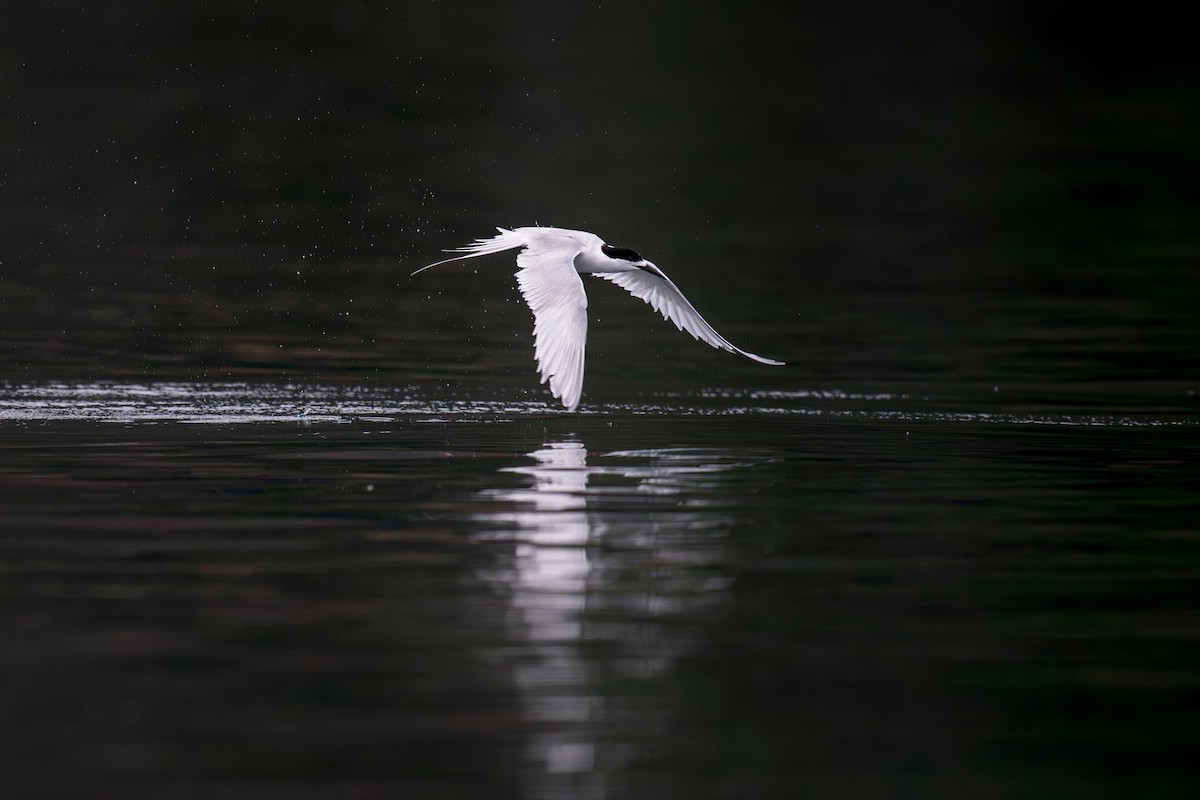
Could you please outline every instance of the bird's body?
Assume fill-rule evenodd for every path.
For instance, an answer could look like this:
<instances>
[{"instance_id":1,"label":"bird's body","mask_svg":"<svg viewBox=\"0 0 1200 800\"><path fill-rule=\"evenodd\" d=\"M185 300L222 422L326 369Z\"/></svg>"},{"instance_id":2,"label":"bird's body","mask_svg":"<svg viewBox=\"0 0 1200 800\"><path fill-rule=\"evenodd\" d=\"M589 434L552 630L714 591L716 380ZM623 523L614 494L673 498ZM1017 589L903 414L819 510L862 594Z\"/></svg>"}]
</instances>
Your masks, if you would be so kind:
<instances>
[{"instance_id":1,"label":"bird's body","mask_svg":"<svg viewBox=\"0 0 1200 800\"><path fill-rule=\"evenodd\" d=\"M699 314L670 279L659 268L630 249L610 246L593 233L550 227L521 227L512 230L498 228L499 234L447 252L464 253L419 269L413 274L448 262L522 248L516 256L518 285L535 318L535 354L542 382L548 383L553 396L560 399L568 411L577 409L582 391L587 328L587 299L579 274L592 274L616 284L650 305L679 328L710 345L770 365L783 364L742 350L717 333Z\"/></svg>"}]
</instances>

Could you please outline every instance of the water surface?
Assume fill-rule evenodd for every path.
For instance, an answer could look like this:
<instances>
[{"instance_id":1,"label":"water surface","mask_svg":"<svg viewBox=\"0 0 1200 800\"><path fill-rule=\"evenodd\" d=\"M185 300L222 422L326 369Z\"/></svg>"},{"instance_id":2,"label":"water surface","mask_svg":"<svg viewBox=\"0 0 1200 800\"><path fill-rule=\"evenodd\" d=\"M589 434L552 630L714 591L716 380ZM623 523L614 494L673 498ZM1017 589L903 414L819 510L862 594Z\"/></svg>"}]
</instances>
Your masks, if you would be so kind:
<instances>
[{"instance_id":1,"label":"water surface","mask_svg":"<svg viewBox=\"0 0 1200 800\"><path fill-rule=\"evenodd\" d=\"M886 796L893 792L1049 796L1050 788L1113 797L1150 780L1179 793L1191 784L1188 698L1194 694L1196 423L1193 419L927 410L890 396L701 391L690 397L568 415L542 403L435 401L410 388L105 383L8 386L1 396L7 685L24 687L8 712L17 758L7 779L22 790L69 791L82 780L101 780L131 796L181 792L318 796L401 791L512 796ZM47 759L67 768L55 776L40 772Z\"/></svg>"}]
</instances>

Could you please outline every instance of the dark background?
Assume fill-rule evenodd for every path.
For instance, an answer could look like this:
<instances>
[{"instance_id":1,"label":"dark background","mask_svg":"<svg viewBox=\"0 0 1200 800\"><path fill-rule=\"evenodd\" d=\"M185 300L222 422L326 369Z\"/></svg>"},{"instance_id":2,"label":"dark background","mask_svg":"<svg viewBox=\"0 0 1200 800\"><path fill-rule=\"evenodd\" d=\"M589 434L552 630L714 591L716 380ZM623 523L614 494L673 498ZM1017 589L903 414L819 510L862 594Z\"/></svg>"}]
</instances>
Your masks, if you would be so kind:
<instances>
[{"instance_id":1,"label":"dark background","mask_svg":"<svg viewBox=\"0 0 1200 800\"><path fill-rule=\"evenodd\" d=\"M398 381L412 380L413 360L385 358L423 329L474 327L485 297L514 298L506 266L495 259L480 286L461 286L464 270L407 281L411 269L497 225L551 224L590 230L655 258L729 337L757 352L795 360L839 328L821 315L852 313L864 345L902 331L922 339L984 337L1048 322L1036 300L1091 299L1084 315L1128 314L1140 329L1167 328L1152 369L1195 377L1197 130L1194 55L1181 20L1153 4L947 4L601 3L365 3L11 4L0 59L4 121L0 134L0 257L3 261L4 378L309 374L345 368ZM470 292L449 305L474 309L470 320L426 303L429 289ZM845 367L846 378L876 377L879 361L916 357L912 351ZM1140 360L1104 366L1117 378L1153 378ZM502 324L525 329L524 314L513 308ZM594 326L598 353L605 349L604 326Z\"/></svg>"}]
</instances>

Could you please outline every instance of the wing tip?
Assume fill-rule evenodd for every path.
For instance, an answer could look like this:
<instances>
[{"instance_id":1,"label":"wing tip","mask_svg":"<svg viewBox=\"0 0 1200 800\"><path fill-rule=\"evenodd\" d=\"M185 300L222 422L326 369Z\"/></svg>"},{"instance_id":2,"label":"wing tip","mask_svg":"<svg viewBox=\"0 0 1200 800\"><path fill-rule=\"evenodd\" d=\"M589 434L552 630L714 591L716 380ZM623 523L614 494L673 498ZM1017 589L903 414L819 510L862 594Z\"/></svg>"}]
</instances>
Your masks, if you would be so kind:
<instances>
[{"instance_id":1,"label":"wing tip","mask_svg":"<svg viewBox=\"0 0 1200 800\"><path fill-rule=\"evenodd\" d=\"M786 362L767 358L743 351L739 351L745 356L759 363L772 366L782 366L786 365Z\"/></svg>"}]
</instances>

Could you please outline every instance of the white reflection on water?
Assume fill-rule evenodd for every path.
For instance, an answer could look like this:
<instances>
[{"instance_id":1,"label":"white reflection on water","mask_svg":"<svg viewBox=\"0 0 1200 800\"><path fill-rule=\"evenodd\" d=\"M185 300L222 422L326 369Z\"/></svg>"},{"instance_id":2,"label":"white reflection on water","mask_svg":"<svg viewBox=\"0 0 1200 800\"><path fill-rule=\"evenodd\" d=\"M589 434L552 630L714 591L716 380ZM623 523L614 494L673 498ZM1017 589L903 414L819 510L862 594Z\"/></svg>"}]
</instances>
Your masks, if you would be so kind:
<instances>
[{"instance_id":1,"label":"white reflection on water","mask_svg":"<svg viewBox=\"0 0 1200 800\"><path fill-rule=\"evenodd\" d=\"M576 441L552 442L528 454L534 464L502 469L528 478L528 486L484 491L484 500L505 503L506 509L476 515L491 531L480 538L513 542L511 563L481 576L509 599L509 635L519 651L507 658L527 717L536 727L529 746L529 797L609 797L611 777L632 755L628 745L618 745L603 735L606 725L636 718L638 729L650 735L654 715L606 694L607 681L660 675L688 644L678 621L711 612L727 585L724 579L698 567L716 562L721 539L733 520L713 506L711 480L714 474L744 465L720 453L683 450L624 451L597 455L592 466L585 445Z\"/></svg>"}]
</instances>

